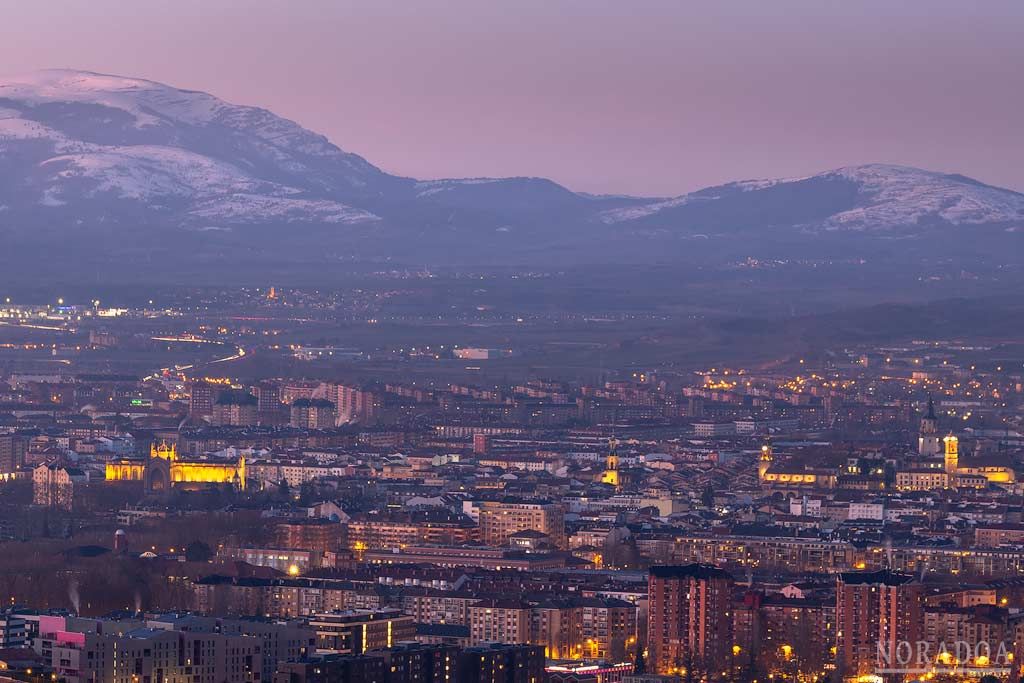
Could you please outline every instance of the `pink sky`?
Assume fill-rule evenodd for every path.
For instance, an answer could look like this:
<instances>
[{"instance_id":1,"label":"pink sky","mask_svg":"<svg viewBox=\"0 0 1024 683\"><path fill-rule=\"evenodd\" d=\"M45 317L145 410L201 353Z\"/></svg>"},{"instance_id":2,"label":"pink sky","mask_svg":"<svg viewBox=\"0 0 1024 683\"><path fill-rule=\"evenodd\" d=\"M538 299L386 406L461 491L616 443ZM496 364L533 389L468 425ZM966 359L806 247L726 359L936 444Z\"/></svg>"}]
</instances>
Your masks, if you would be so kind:
<instances>
[{"instance_id":1,"label":"pink sky","mask_svg":"<svg viewBox=\"0 0 1024 683\"><path fill-rule=\"evenodd\" d=\"M1024 3L1019 0L663 0L291 0L176 0L172 2L49 0L8 4L0 31L0 72L8 75L48 67L68 67L149 78L185 88L205 90L230 101L263 106L317 131L391 172L419 177L535 175L549 177L580 191L670 195L733 179L802 175L850 163L893 162L967 174L987 182L1024 191Z\"/></svg>"}]
</instances>

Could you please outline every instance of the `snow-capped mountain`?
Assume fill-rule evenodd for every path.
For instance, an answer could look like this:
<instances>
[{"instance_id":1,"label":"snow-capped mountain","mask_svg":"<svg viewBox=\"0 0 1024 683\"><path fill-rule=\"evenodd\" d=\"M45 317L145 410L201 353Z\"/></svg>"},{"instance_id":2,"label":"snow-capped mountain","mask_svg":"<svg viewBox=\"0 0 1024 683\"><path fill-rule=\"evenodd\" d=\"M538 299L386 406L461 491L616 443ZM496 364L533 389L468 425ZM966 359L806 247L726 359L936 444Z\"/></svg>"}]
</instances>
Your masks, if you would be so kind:
<instances>
[{"instance_id":1,"label":"snow-capped mountain","mask_svg":"<svg viewBox=\"0 0 1024 683\"><path fill-rule=\"evenodd\" d=\"M741 181L706 189L690 194L631 207L610 209L602 212L600 219L607 224L627 223L639 221L686 224L693 229L721 230L778 226L795 227L807 231L838 231L851 230L882 231L940 224L955 226L1024 222L1024 194L986 185L965 177L888 164L872 164L842 168L803 178Z\"/></svg>"},{"instance_id":2,"label":"snow-capped mountain","mask_svg":"<svg viewBox=\"0 0 1024 683\"><path fill-rule=\"evenodd\" d=\"M323 137L260 108L230 105L208 94L180 90L150 81L66 70L50 70L0 81L0 161L5 171L0 200L8 209L85 205L87 215L97 212L114 219L121 204L140 203L154 212L154 219L171 218L186 226L214 221L237 224L253 221L309 221L329 223L365 223L379 219L370 212L348 205L347 199L376 194L391 178L356 155L345 153Z\"/></svg>"},{"instance_id":3,"label":"snow-capped mountain","mask_svg":"<svg viewBox=\"0 0 1024 683\"><path fill-rule=\"evenodd\" d=\"M830 217L826 223L828 229L857 228L884 228L888 226L910 225L935 220L955 225L965 225L1024 220L1024 195L980 183L964 176L934 173L914 168L877 164L843 168L823 175L844 178L860 186L861 205Z\"/></svg>"},{"instance_id":4,"label":"snow-capped mountain","mask_svg":"<svg viewBox=\"0 0 1024 683\"><path fill-rule=\"evenodd\" d=\"M264 109L227 103L211 95L138 79L67 70L51 70L0 80L0 239L10 244L74 244L76 257L101 247L105 252L188 249L191 255L219 249L220 255L259 254L261 258L352 259L515 263L689 258L712 243L715 255L753 254L786 242L802 249L811 235L824 245L841 236L858 235L865 241L945 232L951 251L961 237L979 245L977 230L1024 236L1024 195L963 177L886 164L849 167L802 178L735 182L672 198L655 199L579 194L544 178L487 178L419 180L391 175L315 133Z\"/></svg>"}]
</instances>

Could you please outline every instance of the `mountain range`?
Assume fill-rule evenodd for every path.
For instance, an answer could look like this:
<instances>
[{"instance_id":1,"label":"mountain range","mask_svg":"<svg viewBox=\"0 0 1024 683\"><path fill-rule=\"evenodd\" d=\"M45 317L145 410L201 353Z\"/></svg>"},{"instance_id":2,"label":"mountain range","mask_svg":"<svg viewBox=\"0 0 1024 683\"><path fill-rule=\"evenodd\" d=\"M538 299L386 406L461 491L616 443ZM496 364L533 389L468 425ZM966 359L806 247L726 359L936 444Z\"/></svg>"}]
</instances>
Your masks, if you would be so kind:
<instances>
[{"instance_id":1,"label":"mountain range","mask_svg":"<svg viewBox=\"0 0 1024 683\"><path fill-rule=\"evenodd\" d=\"M90 259L189 255L218 262L269 259L513 265L576 262L686 262L694 260L797 256L812 258L974 257L1015 263L1023 258L1024 194L988 185L963 176L885 164L846 167L801 178L738 181L667 199L587 195L542 178L487 178L420 180L389 174L331 141L265 109L231 104L205 93L183 90L146 80L68 70L49 70L0 80L0 238L18 258L31 257L42 247Z\"/></svg>"}]
</instances>

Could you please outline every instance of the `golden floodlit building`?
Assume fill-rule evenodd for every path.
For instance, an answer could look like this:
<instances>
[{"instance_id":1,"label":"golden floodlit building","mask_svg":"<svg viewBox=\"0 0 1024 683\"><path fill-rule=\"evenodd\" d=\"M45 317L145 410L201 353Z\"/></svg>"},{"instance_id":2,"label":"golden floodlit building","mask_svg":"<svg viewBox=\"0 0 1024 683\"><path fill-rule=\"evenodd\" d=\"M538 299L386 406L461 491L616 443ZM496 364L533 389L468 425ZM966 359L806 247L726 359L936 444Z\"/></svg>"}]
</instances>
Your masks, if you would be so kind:
<instances>
[{"instance_id":1,"label":"golden floodlit building","mask_svg":"<svg viewBox=\"0 0 1024 683\"><path fill-rule=\"evenodd\" d=\"M244 490L246 478L246 465L244 456L239 456L235 462L221 460L191 459L182 458L177 452L176 445L164 442L151 445L150 457L144 461L125 459L107 463L104 477L108 481L138 481L143 483L146 491L154 493L167 492L173 488L192 489L206 488L211 485L229 486L237 490Z\"/></svg>"},{"instance_id":2,"label":"golden floodlit building","mask_svg":"<svg viewBox=\"0 0 1024 683\"><path fill-rule=\"evenodd\" d=\"M965 462L961 457L958 437L950 433L941 439L942 449L942 460L932 459L921 465L901 470L896 473L896 488L902 491L924 491L951 488L967 489L972 488L984 489L992 484L1003 485L1013 485L1016 481L1016 471L1001 457L976 456Z\"/></svg>"},{"instance_id":3,"label":"golden floodlit building","mask_svg":"<svg viewBox=\"0 0 1024 683\"><path fill-rule=\"evenodd\" d=\"M775 461L772 449L768 443L762 446L759 459L758 470L759 479L762 487L782 491L799 491L811 489L835 489L837 481L837 473L827 468L816 468L808 467L803 463L790 460L781 463Z\"/></svg>"},{"instance_id":4,"label":"golden floodlit building","mask_svg":"<svg viewBox=\"0 0 1024 683\"><path fill-rule=\"evenodd\" d=\"M965 463L960 459L958 438L951 434L943 438L944 450L944 467L960 488L978 487L979 482L982 486L986 483L997 484L1013 484L1016 480L1015 471L1004 463L989 459L976 457Z\"/></svg>"}]
</instances>

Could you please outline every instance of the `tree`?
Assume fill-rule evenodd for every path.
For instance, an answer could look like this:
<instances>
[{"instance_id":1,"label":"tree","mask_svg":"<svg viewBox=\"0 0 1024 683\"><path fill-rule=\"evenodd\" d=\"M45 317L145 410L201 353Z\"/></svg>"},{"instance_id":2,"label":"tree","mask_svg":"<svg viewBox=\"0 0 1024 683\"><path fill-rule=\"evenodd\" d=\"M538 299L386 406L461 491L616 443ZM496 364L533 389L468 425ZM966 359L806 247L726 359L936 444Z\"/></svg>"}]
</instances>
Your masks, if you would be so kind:
<instances>
[{"instance_id":1,"label":"tree","mask_svg":"<svg viewBox=\"0 0 1024 683\"><path fill-rule=\"evenodd\" d=\"M300 489L299 500L301 505L306 506L310 505L313 501L315 494L313 483L310 481L306 481L301 484Z\"/></svg>"},{"instance_id":2,"label":"tree","mask_svg":"<svg viewBox=\"0 0 1024 683\"><path fill-rule=\"evenodd\" d=\"M644 649L640 643L637 643L637 647L634 665L634 675L640 676L646 673L646 664L644 656Z\"/></svg>"},{"instance_id":3,"label":"tree","mask_svg":"<svg viewBox=\"0 0 1024 683\"><path fill-rule=\"evenodd\" d=\"M701 502L703 506L709 508L713 507L715 491L710 482L704 488L701 495Z\"/></svg>"},{"instance_id":4,"label":"tree","mask_svg":"<svg viewBox=\"0 0 1024 683\"><path fill-rule=\"evenodd\" d=\"M190 562L208 562L213 558L213 553L209 545L201 541L197 540L191 542L186 546L185 553L186 560Z\"/></svg>"}]
</instances>

